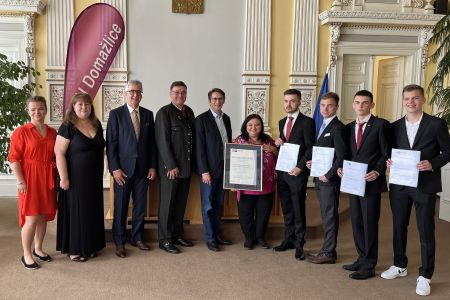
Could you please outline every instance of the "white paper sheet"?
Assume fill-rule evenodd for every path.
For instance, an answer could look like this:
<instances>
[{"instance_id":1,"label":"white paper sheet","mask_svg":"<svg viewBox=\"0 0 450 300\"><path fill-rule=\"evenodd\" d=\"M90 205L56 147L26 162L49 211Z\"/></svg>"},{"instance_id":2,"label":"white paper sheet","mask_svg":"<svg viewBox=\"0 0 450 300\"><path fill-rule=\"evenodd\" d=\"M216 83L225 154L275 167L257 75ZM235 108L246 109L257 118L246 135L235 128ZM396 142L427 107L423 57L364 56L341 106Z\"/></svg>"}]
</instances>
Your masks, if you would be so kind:
<instances>
[{"instance_id":1,"label":"white paper sheet","mask_svg":"<svg viewBox=\"0 0 450 300\"><path fill-rule=\"evenodd\" d=\"M297 165L298 155L300 149L300 145L288 143L283 143L285 144L281 145L277 160L276 169L276 170L280 171L289 172Z\"/></svg>"},{"instance_id":2,"label":"white paper sheet","mask_svg":"<svg viewBox=\"0 0 450 300\"><path fill-rule=\"evenodd\" d=\"M389 183L413 187L417 187L418 182L419 170L417 169L417 165L420 160L420 151L406 150L396 149L392 149L391 159L392 163L390 170Z\"/></svg>"},{"instance_id":3,"label":"white paper sheet","mask_svg":"<svg viewBox=\"0 0 450 300\"><path fill-rule=\"evenodd\" d=\"M329 171L332 166L334 155L335 149L333 148L313 146L312 159L312 164L311 169L310 176L317 177L319 177L325 174Z\"/></svg>"},{"instance_id":4,"label":"white paper sheet","mask_svg":"<svg viewBox=\"0 0 450 300\"><path fill-rule=\"evenodd\" d=\"M365 177L367 172L368 165L367 164L344 160L343 165L343 172L344 174L341 181L340 191L352 194L363 197L365 193L365 189L366 185Z\"/></svg>"}]
</instances>

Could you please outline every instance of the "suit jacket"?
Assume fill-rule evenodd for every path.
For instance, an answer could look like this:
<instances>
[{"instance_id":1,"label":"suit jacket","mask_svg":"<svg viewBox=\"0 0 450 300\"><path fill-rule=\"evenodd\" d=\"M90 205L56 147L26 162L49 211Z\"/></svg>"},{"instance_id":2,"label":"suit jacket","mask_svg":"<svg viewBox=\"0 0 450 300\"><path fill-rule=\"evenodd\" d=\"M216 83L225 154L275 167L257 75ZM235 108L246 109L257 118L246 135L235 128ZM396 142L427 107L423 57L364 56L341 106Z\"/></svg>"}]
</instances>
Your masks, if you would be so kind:
<instances>
[{"instance_id":1,"label":"suit jacket","mask_svg":"<svg viewBox=\"0 0 450 300\"><path fill-rule=\"evenodd\" d=\"M175 168L179 168L179 178L188 178L196 168L194 148L194 127L195 117L191 108L185 105L185 111L186 117L184 117L182 111L171 103L159 109L156 115L155 122L155 132L159 157L159 175L167 177L167 171Z\"/></svg>"},{"instance_id":2,"label":"suit jacket","mask_svg":"<svg viewBox=\"0 0 450 300\"><path fill-rule=\"evenodd\" d=\"M441 174L441 168L450 161L450 140L446 122L442 119L423 113L422 119L419 126L412 148L411 149L407 135L405 117L404 117L392 123L393 135L393 148L411 150L421 151L420 160L427 160L432 164L433 171L423 171L419 172L418 184L418 188L421 192L428 193L436 193L442 191ZM405 186L391 184L389 189L400 190Z\"/></svg>"},{"instance_id":3,"label":"suit jacket","mask_svg":"<svg viewBox=\"0 0 450 300\"><path fill-rule=\"evenodd\" d=\"M386 162L389 152L389 144L388 136L390 123L386 120L372 115L371 116L366 125L362 138L361 148L357 151L356 147L355 124L356 120L346 125L348 139L350 147L350 160L357 162L368 164L368 173L374 170L380 174L376 180L370 182L366 182L366 186L365 195L372 195L387 191L386 176Z\"/></svg>"},{"instance_id":4,"label":"suit jacket","mask_svg":"<svg viewBox=\"0 0 450 300\"><path fill-rule=\"evenodd\" d=\"M221 135L213 114L210 109L197 117L195 121L195 150L198 169L198 173L201 174L209 172L209 173L213 179L220 178L223 174L224 152L224 147ZM227 134L229 143L231 142L232 132L230 120L229 116L223 113L222 118Z\"/></svg>"},{"instance_id":5,"label":"suit jacket","mask_svg":"<svg viewBox=\"0 0 450 300\"><path fill-rule=\"evenodd\" d=\"M285 142L301 145L299 152L296 166L301 169L303 174L309 174L309 170L306 166L306 162L307 160L305 156L306 152L311 150L312 146L314 145L316 132L315 129L315 123L313 119L304 115L300 112L292 128L289 141L287 141L283 131L287 118L280 119L279 124L280 138Z\"/></svg>"},{"instance_id":6,"label":"suit jacket","mask_svg":"<svg viewBox=\"0 0 450 300\"><path fill-rule=\"evenodd\" d=\"M122 169L129 178L135 174L140 177L147 176L149 168L156 168L157 155L155 143L155 129L153 115L151 111L139 106L140 129L139 142L137 139L132 122L130 113L126 104L125 105L112 110L109 115L106 134L107 150L107 154L109 169L111 173L116 170Z\"/></svg>"},{"instance_id":7,"label":"suit jacket","mask_svg":"<svg viewBox=\"0 0 450 300\"><path fill-rule=\"evenodd\" d=\"M321 185L325 185L340 184L340 178L337 174L337 169L342 167L343 160L348 158L349 153L347 145L347 140L346 135L345 126L336 116L325 128L320 136L316 140L314 146L334 148L335 149L335 153L332 166L324 176L331 182L325 183L317 179L315 183ZM312 160L312 148L306 153L307 160Z\"/></svg>"}]
</instances>

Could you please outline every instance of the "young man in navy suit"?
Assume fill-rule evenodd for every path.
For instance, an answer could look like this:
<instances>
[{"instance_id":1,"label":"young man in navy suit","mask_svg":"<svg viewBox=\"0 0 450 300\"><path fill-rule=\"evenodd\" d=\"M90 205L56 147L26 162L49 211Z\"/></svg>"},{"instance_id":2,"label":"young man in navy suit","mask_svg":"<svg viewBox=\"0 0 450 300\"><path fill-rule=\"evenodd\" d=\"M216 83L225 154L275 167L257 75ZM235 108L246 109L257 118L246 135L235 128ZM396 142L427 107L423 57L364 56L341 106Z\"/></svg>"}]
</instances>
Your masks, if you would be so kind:
<instances>
[{"instance_id":1,"label":"young man in navy suit","mask_svg":"<svg viewBox=\"0 0 450 300\"><path fill-rule=\"evenodd\" d=\"M107 128L107 154L109 169L114 178L114 202L113 237L116 247L116 255L122 258L126 257L127 253L124 245L126 241L126 228L129 200L131 194L133 198L132 227L131 245L143 250L149 250L149 246L143 242L142 237L147 200L148 180L154 180L157 176L156 171L157 157L155 141L155 130L153 113L139 105L142 99L142 83L137 80L130 80L128 84L125 93L127 104L115 109L110 112Z\"/></svg>"},{"instance_id":2,"label":"young man in navy suit","mask_svg":"<svg viewBox=\"0 0 450 300\"><path fill-rule=\"evenodd\" d=\"M225 192L223 188L224 146L225 143L230 143L232 138L232 132L230 118L222 110L225 100L225 92L217 87L208 92L208 101L210 109L198 116L195 121L196 143L195 149L197 161L198 172L201 177L200 182L201 202L202 214L206 244L209 250L214 251L219 251L219 245L229 245L233 242L223 239L220 233L220 227L223 209Z\"/></svg>"},{"instance_id":3,"label":"young man in navy suit","mask_svg":"<svg viewBox=\"0 0 450 300\"><path fill-rule=\"evenodd\" d=\"M339 224L339 216L338 212L340 189L340 178L337 173L337 169L342 167L343 160L347 157L348 153L346 142L346 138L345 125L340 121L336 115L339 105L339 97L336 93L330 92L321 96L320 103L320 112L323 118L323 122L319 130L314 146L334 148L334 159L331 167L326 173L321 176L314 178L316 194L319 200L324 232L324 239L322 247L320 250L308 253L307 260L316 264L334 264L337 258L336 249L337 239ZM308 160L307 165L309 169L312 167L312 150L306 154Z\"/></svg>"},{"instance_id":4,"label":"young man in navy suit","mask_svg":"<svg viewBox=\"0 0 450 300\"><path fill-rule=\"evenodd\" d=\"M305 207L307 183L309 175L309 170L306 165L307 160L305 154L313 146L315 139L315 124L313 119L302 114L299 109L301 100L301 92L296 89L289 89L284 92L284 108L287 116L279 121L279 127L280 133L279 137L275 142L277 146L281 146L285 142L296 144L300 146L299 152L296 165L291 171L287 172L278 171L278 189L284 217L285 233L284 239L281 244L273 248L277 252L295 248L295 259L300 260L306 259L303 248L305 243L306 223L306 214Z\"/></svg>"},{"instance_id":5,"label":"young man in navy suit","mask_svg":"<svg viewBox=\"0 0 450 300\"><path fill-rule=\"evenodd\" d=\"M363 280L375 276L375 269L378 257L378 224L380 213L381 193L387 191L386 178L385 174L386 166L386 161L389 151L388 138L389 122L383 119L378 118L371 114L371 110L374 106L373 97L372 93L366 90L361 90L356 93L352 104L357 116L356 120L346 125L347 135L350 153L350 160L368 165L368 172L365 177L366 185L364 196L360 196L349 194L351 219L354 239L358 257L354 263L342 266L346 270L354 272L349 275L350 279ZM338 171L339 176L343 176L342 167Z\"/></svg>"},{"instance_id":6,"label":"young man in navy suit","mask_svg":"<svg viewBox=\"0 0 450 300\"><path fill-rule=\"evenodd\" d=\"M407 115L392 124L393 134L393 148L399 149L420 151L420 160L416 167L419 171L418 186L414 187L390 184L390 201L393 218L393 236L394 264L387 270L381 274L381 278L390 279L407 276L408 259L406 255L407 231L412 205L415 206L416 216L420 239L421 249L421 265L417 281L416 294L424 296L431 294L430 284L435 264L435 215L436 193L442 192L441 175L440 169L450 161L450 142L447 124L443 119L431 116L423 112L423 104L425 103L424 90L420 85L406 85L403 90L402 97L403 106ZM387 163L388 168L396 163L389 159Z\"/></svg>"}]
</instances>

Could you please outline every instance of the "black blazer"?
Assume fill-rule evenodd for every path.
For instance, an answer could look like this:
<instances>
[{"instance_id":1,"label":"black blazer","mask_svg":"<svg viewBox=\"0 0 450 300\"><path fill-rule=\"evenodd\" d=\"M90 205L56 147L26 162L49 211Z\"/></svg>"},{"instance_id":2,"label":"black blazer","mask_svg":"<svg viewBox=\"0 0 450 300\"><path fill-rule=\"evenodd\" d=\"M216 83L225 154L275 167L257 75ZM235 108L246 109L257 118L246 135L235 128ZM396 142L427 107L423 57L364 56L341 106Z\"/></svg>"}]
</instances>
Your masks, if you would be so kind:
<instances>
[{"instance_id":1,"label":"black blazer","mask_svg":"<svg viewBox=\"0 0 450 300\"><path fill-rule=\"evenodd\" d=\"M424 113L418 129L412 148L411 149L407 135L405 117L404 117L392 123L393 135L393 148L411 150L421 151L420 160L427 160L432 164L433 171L423 171L419 172L418 184L418 188L421 192L428 193L436 193L442 191L441 174L441 168L450 161L450 141L449 134L446 122L442 119ZM405 186L390 184L390 189L397 190L401 190Z\"/></svg>"},{"instance_id":2,"label":"black blazer","mask_svg":"<svg viewBox=\"0 0 450 300\"><path fill-rule=\"evenodd\" d=\"M195 150L199 176L200 175L209 172L209 173L213 179L220 178L223 174L224 151L224 147L221 135L213 114L210 109L197 117L195 121ZM227 133L229 143L231 142L232 132L230 120L229 116L223 113L222 119Z\"/></svg>"},{"instance_id":3,"label":"black blazer","mask_svg":"<svg viewBox=\"0 0 450 300\"><path fill-rule=\"evenodd\" d=\"M171 103L159 109L156 115L155 122L155 130L156 140L159 156L159 161L158 170L160 176L167 176L167 171L177 167L179 170L178 178L188 178L196 168L194 148L194 125L195 117L191 108L185 105L186 119L180 110Z\"/></svg>"},{"instance_id":4,"label":"black blazer","mask_svg":"<svg viewBox=\"0 0 450 300\"><path fill-rule=\"evenodd\" d=\"M320 136L316 140L314 146L334 148L335 150L335 154L332 166L325 176L330 182L326 183L316 179L316 183L320 185L340 184L340 178L337 174L337 169L342 167L343 160L348 158L349 153L347 145L347 140L346 135L345 126L336 116L325 128ZM306 154L307 160L312 160L312 147Z\"/></svg>"},{"instance_id":5,"label":"black blazer","mask_svg":"<svg viewBox=\"0 0 450 300\"><path fill-rule=\"evenodd\" d=\"M306 152L310 151L315 141L315 123L313 119L304 115L300 112L292 128L289 141L287 141L283 131L287 118L287 116L279 121L279 126L280 138L285 142L301 145L299 152L296 166L302 170L302 174L309 174L309 170L306 166L306 162L307 160L305 156Z\"/></svg>"},{"instance_id":6,"label":"black blazer","mask_svg":"<svg viewBox=\"0 0 450 300\"><path fill-rule=\"evenodd\" d=\"M390 123L386 120L372 115L366 125L362 138L362 143L360 149L356 150L355 126L356 120L346 125L348 139L350 147L350 160L357 162L368 164L368 173L374 170L378 172L381 175L375 180L370 182L366 182L366 186L365 195L371 195L387 191L386 176L386 161L390 152L388 140L389 128Z\"/></svg>"},{"instance_id":7,"label":"black blazer","mask_svg":"<svg viewBox=\"0 0 450 300\"><path fill-rule=\"evenodd\" d=\"M109 115L107 126L106 137L107 146L106 146L109 169L111 173L116 170L122 169L128 177L132 176L136 173L137 176L142 177L147 176L149 168L156 168L157 155L155 143L155 129L153 115L151 111L139 106L140 124L140 134L139 141L137 140L130 114L127 105L125 105L112 110Z\"/></svg>"}]
</instances>

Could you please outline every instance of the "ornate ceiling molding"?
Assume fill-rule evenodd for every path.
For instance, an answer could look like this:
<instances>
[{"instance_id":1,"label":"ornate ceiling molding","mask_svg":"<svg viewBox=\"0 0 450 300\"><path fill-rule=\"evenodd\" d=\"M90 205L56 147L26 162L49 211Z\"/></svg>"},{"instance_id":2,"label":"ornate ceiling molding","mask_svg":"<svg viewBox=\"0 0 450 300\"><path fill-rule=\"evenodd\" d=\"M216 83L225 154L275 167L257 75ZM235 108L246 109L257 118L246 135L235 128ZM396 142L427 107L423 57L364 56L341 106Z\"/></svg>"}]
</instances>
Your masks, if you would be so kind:
<instances>
[{"instance_id":1,"label":"ornate ceiling molding","mask_svg":"<svg viewBox=\"0 0 450 300\"><path fill-rule=\"evenodd\" d=\"M328 10L319 14L319 19L322 25L330 23L371 24L378 24L382 23L387 24L393 24L405 26L432 26L443 17L441 15L418 13L389 12L369 11L336 11Z\"/></svg>"},{"instance_id":2,"label":"ornate ceiling molding","mask_svg":"<svg viewBox=\"0 0 450 300\"><path fill-rule=\"evenodd\" d=\"M44 13L45 5L42 1L38 0L0 0L0 11L6 11L24 13L36 13L40 14Z\"/></svg>"}]
</instances>

